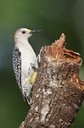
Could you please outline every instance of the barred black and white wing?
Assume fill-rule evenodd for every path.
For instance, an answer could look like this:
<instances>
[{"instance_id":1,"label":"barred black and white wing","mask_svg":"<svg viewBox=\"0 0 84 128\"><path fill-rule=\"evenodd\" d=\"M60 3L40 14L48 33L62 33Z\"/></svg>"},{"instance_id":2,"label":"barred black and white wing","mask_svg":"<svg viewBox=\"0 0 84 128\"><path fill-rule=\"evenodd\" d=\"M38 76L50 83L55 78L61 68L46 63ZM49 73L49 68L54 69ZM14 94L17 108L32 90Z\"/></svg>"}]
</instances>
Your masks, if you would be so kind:
<instances>
[{"instance_id":1,"label":"barred black and white wing","mask_svg":"<svg viewBox=\"0 0 84 128\"><path fill-rule=\"evenodd\" d=\"M21 83L21 54L18 48L14 48L13 55L12 64L13 62L13 67L16 79L17 82L20 89L22 90Z\"/></svg>"}]
</instances>

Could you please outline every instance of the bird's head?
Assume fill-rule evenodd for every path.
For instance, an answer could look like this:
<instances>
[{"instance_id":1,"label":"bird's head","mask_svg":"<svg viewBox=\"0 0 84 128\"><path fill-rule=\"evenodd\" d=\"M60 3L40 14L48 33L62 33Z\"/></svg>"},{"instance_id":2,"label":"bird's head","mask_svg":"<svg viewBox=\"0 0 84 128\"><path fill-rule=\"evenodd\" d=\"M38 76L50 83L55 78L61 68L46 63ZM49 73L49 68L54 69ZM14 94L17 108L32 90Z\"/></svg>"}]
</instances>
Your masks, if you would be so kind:
<instances>
[{"instance_id":1,"label":"bird's head","mask_svg":"<svg viewBox=\"0 0 84 128\"><path fill-rule=\"evenodd\" d=\"M34 34L39 32L43 30L32 30L25 28L21 28L19 29L15 32L14 39L16 40L20 39L22 40L25 39L23 40L27 39L26 40Z\"/></svg>"}]
</instances>

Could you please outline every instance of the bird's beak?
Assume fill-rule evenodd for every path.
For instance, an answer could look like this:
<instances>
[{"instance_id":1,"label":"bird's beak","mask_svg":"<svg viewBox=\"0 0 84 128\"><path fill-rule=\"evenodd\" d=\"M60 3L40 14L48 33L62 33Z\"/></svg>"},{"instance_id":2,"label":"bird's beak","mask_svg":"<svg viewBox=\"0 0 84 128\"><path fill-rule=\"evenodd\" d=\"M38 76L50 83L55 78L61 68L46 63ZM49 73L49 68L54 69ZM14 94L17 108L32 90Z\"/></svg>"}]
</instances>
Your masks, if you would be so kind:
<instances>
[{"instance_id":1,"label":"bird's beak","mask_svg":"<svg viewBox=\"0 0 84 128\"><path fill-rule=\"evenodd\" d=\"M42 31L43 30L31 30L30 34L34 34Z\"/></svg>"}]
</instances>

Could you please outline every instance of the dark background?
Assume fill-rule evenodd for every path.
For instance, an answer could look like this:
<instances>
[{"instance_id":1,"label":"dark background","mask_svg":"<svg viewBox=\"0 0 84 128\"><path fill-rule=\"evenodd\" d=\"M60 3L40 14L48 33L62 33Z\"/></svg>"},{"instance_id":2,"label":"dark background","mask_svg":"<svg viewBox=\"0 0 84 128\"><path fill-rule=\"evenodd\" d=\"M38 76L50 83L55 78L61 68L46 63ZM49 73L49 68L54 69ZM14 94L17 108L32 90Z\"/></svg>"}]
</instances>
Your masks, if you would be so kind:
<instances>
[{"instance_id":1,"label":"dark background","mask_svg":"<svg viewBox=\"0 0 84 128\"><path fill-rule=\"evenodd\" d=\"M27 114L28 109L27 105L23 100L20 92L16 83L12 67L12 53L14 45L13 37L15 32L18 28L25 27L32 29L43 29L44 31L30 38L31 45L32 45L37 55L39 52L40 48L44 45L48 45L60 36L63 31L66 35L67 39L67 48L71 49L81 54L82 59L84 59L84 0L32 0L22 0L24 1L18 0L0 0L0 128L18 128L20 124L24 119ZM73 128L84 128L84 106L83 104L80 110L72 127ZM81 79L84 79L84 61L81 68L80 75Z\"/></svg>"}]
</instances>

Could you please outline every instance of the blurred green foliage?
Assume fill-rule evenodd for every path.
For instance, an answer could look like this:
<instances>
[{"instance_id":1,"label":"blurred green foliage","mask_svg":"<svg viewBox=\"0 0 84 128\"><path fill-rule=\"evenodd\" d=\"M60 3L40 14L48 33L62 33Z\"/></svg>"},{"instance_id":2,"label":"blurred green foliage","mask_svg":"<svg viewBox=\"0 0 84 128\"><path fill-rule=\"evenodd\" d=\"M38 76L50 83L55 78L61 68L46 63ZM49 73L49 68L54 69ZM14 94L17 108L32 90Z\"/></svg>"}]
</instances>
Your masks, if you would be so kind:
<instances>
[{"instance_id":1,"label":"blurred green foliage","mask_svg":"<svg viewBox=\"0 0 84 128\"><path fill-rule=\"evenodd\" d=\"M80 53L82 58L84 59L84 0L69 0L71 1L65 0L35 0L37 1L31 0L23 0L25 1L17 0L10 0L6 1L4 0L0 0L0 128L18 128L20 124L24 119L27 114L28 108L27 104L23 101L21 94L17 86L12 68L12 53L14 45L13 37L14 33L18 28L25 27L33 29L43 29L44 31L30 38L31 45L33 46L36 53L37 54L38 54L40 49L43 45L47 45L54 41L55 39L59 38L60 35L63 31L66 35L67 39L67 48L68 48ZM72 127L73 128L84 128L84 105L82 105L81 109L78 114L76 119ZM84 76L84 70L83 65L81 71L80 75L83 80Z\"/></svg>"}]
</instances>

